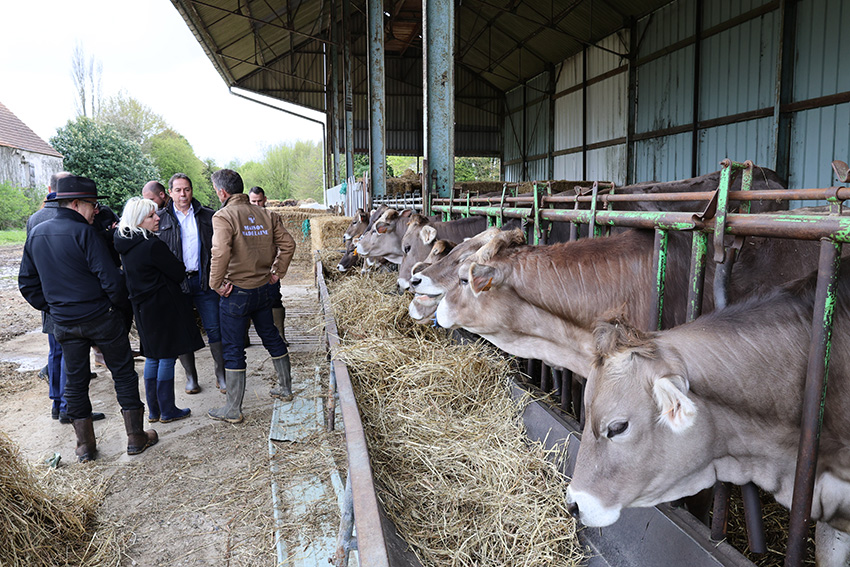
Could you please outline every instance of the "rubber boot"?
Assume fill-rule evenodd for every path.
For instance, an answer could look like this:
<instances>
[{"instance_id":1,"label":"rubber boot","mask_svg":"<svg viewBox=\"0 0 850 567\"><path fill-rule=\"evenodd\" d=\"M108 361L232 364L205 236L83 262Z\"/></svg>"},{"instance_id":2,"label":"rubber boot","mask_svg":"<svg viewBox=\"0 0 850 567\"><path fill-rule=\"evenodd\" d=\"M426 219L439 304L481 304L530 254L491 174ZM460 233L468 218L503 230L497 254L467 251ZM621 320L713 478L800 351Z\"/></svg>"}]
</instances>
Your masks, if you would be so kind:
<instances>
[{"instance_id":1,"label":"rubber boot","mask_svg":"<svg viewBox=\"0 0 850 567\"><path fill-rule=\"evenodd\" d=\"M279 357L273 357L272 361L278 377L278 387L270 390L270 396L286 401L290 401L294 398L291 389L291 366L289 353Z\"/></svg>"},{"instance_id":2,"label":"rubber boot","mask_svg":"<svg viewBox=\"0 0 850 567\"><path fill-rule=\"evenodd\" d=\"M195 394L200 392L201 388L198 382L194 353L181 354L178 358L184 370L186 378L185 392L188 394Z\"/></svg>"},{"instance_id":3,"label":"rubber boot","mask_svg":"<svg viewBox=\"0 0 850 567\"><path fill-rule=\"evenodd\" d=\"M227 390L226 385L226 378L223 355L223 343L220 341L215 343L209 343L210 351L214 361L214 370L216 377L217 384L216 385L222 394L226 394Z\"/></svg>"},{"instance_id":4,"label":"rubber boot","mask_svg":"<svg viewBox=\"0 0 850 567\"><path fill-rule=\"evenodd\" d=\"M167 423L188 417L192 413L189 408L183 409L176 407L174 387L175 387L174 380L157 380L155 385L156 389L156 394L160 410L160 423Z\"/></svg>"},{"instance_id":5,"label":"rubber boot","mask_svg":"<svg viewBox=\"0 0 850 567\"><path fill-rule=\"evenodd\" d=\"M157 387L157 382L156 378L149 379L147 378L144 380L145 384L145 392L148 409L148 419L149 423L159 422L160 418L160 405L158 400Z\"/></svg>"},{"instance_id":6,"label":"rubber boot","mask_svg":"<svg viewBox=\"0 0 850 567\"><path fill-rule=\"evenodd\" d=\"M96 453L96 441L93 426L93 420L89 418L77 419L72 421L76 436L76 447L75 452L78 458L78 461L82 463L94 460Z\"/></svg>"},{"instance_id":7,"label":"rubber boot","mask_svg":"<svg viewBox=\"0 0 850 567\"><path fill-rule=\"evenodd\" d=\"M246 327L243 341L245 349L246 348L250 346L251 346L250 340L250 336L249 332L250 328L250 322Z\"/></svg>"},{"instance_id":8,"label":"rubber boot","mask_svg":"<svg viewBox=\"0 0 850 567\"><path fill-rule=\"evenodd\" d=\"M234 370L226 369L227 379L227 396L226 403L224 407L209 410L208 414L210 418L231 423L241 423L243 419L241 408L245 390L246 374L246 370Z\"/></svg>"},{"instance_id":9,"label":"rubber boot","mask_svg":"<svg viewBox=\"0 0 850 567\"><path fill-rule=\"evenodd\" d=\"M285 310L284 306L279 308L273 308L272 313L275 327L277 328L282 339L287 346L290 345L286 339L285 334Z\"/></svg>"},{"instance_id":10,"label":"rubber boot","mask_svg":"<svg viewBox=\"0 0 850 567\"><path fill-rule=\"evenodd\" d=\"M127 454L134 455L142 453L149 447L158 443L158 436L155 430L143 430L144 407L139 408L131 410L122 410L126 432L128 437Z\"/></svg>"}]
</instances>

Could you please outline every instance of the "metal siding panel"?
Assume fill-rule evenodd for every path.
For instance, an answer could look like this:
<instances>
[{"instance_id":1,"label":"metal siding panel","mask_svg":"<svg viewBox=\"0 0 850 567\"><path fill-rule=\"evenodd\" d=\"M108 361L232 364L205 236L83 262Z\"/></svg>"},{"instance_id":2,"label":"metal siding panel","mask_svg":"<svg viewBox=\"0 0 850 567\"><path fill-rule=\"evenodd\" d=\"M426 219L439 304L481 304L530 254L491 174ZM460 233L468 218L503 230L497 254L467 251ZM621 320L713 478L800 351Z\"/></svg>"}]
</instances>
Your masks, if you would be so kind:
<instances>
[{"instance_id":1,"label":"metal siding panel","mask_svg":"<svg viewBox=\"0 0 850 567\"><path fill-rule=\"evenodd\" d=\"M577 92L557 99L555 108L556 116L555 151L567 149L576 147L582 145L582 99L581 92Z\"/></svg>"},{"instance_id":2,"label":"metal siding panel","mask_svg":"<svg viewBox=\"0 0 850 567\"><path fill-rule=\"evenodd\" d=\"M566 154L568 155L558 156L554 159L554 173L555 179L574 180L581 180L582 174L582 163L581 154Z\"/></svg>"},{"instance_id":3,"label":"metal siding panel","mask_svg":"<svg viewBox=\"0 0 850 567\"><path fill-rule=\"evenodd\" d=\"M772 106L775 92L777 48L776 44L778 20L774 11L763 16L712 36L703 41L701 48L701 65L700 120L716 118Z\"/></svg>"},{"instance_id":4,"label":"metal siding panel","mask_svg":"<svg viewBox=\"0 0 850 567\"><path fill-rule=\"evenodd\" d=\"M637 108L636 133L651 131L692 123L693 93L693 44L663 57L651 61L638 68L638 91L637 96L639 103Z\"/></svg>"},{"instance_id":5,"label":"metal siding panel","mask_svg":"<svg viewBox=\"0 0 850 567\"><path fill-rule=\"evenodd\" d=\"M758 165L767 166L769 163L773 133L773 118L764 118L707 129L700 132L700 137L698 161L698 176L720 170L720 161L726 158L741 162L749 159Z\"/></svg>"},{"instance_id":6,"label":"metal siding panel","mask_svg":"<svg viewBox=\"0 0 850 567\"><path fill-rule=\"evenodd\" d=\"M531 181L544 181L548 179L548 164L546 159L530 161L528 165L528 179Z\"/></svg>"},{"instance_id":7,"label":"metal siding panel","mask_svg":"<svg viewBox=\"0 0 850 567\"><path fill-rule=\"evenodd\" d=\"M691 170L691 133L685 133L656 139L639 141L635 143L635 178L637 182L654 181L661 182L689 178Z\"/></svg>"},{"instance_id":8,"label":"metal siding panel","mask_svg":"<svg viewBox=\"0 0 850 567\"><path fill-rule=\"evenodd\" d=\"M690 37L694 35L695 5L695 0L684 0L680 2L673 2L654 12L651 19L643 17L638 28L638 35L643 34L637 56L642 57L655 52Z\"/></svg>"},{"instance_id":9,"label":"metal siding panel","mask_svg":"<svg viewBox=\"0 0 850 567\"><path fill-rule=\"evenodd\" d=\"M614 146L593 150L588 152L587 160L588 180L612 181L618 186L622 186L626 184L626 144L620 144Z\"/></svg>"},{"instance_id":10,"label":"metal siding panel","mask_svg":"<svg viewBox=\"0 0 850 567\"><path fill-rule=\"evenodd\" d=\"M707 29L717 25L768 3L773 0L705 0L703 11L703 28Z\"/></svg>"},{"instance_id":11,"label":"metal siding panel","mask_svg":"<svg viewBox=\"0 0 850 567\"><path fill-rule=\"evenodd\" d=\"M602 82L591 85L588 89L588 144L604 141L627 136L627 119L628 73L621 73Z\"/></svg>"},{"instance_id":12,"label":"metal siding panel","mask_svg":"<svg viewBox=\"0 0 850 567\"><path fill-rule=\"evenodd\" d=\"M791 161L789 187L798 188L813 188L833 186L837 183L831 168L831 162L836 159L849 161L848 149L850 145L850 133L847 127L850 122L850 102L838 105L799 112L795 115L792 128L791 153Z\"/></svg>"},{"instance_id":13,"label":"metal siding panel","mask_svg":"<svg viewBox=\"0 0 850 567\"><path fill-rule=\"evenodd\" d=\"M793 100L798 101L850 90L850 80L847 73L841 73L842 63L850 57L850 49L846 40L842 40L842 30L850 27L850 6L840 0L806 0L799 2L797 10L797 33L796 46L797 54L793 90Z\"/></svg>"},{"instance_id":14,"label":"metal siding panel","mask_svg":"<svg viewBox=\"0 0 850 567\"><path fill-rule=\"evenodd\" d=\"M582 80L582 68L581 53L566 60L561 63L557 80L556 89L556 93L562 91L580 84Z\"/></svg>"},{"instance_id":15,"label":"metal siding panel","mask_svg":"<svg viewBox=\"0 0 850 567\"><path fill-rule=\"evenodd\" d=\"M629 29L623 29L623 40L621 41L619 34L613 34L596 43L601 47L606 49L595 49L591 48L588 52L588 79L591 79L619 67L627 62L626 58L610 53L612 51L626 55L628 50L629 33Z\"/></svg>"},{"instance_id":16,"label":"metal siding panel","mask_svg":"<svg viewBox=\"0 0 850 567\"><path fill-rule=\"evenodd\" d=\"M529 156L533 156L548 153L549 141L549 115L548 98L543 101L533 105L528 108L526 113L527 123L526 139L528 148L527 152Z\"/></svg>"}]
</instances>

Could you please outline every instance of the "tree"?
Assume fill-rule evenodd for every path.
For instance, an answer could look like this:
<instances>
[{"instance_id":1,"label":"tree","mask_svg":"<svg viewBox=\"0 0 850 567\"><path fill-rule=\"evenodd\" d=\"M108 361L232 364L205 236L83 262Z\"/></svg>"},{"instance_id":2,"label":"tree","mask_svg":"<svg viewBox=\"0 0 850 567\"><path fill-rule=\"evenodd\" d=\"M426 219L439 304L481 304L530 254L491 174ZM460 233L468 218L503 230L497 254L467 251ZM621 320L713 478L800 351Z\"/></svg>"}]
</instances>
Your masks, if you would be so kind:
<instances>
[{"instance_id":1,"label":"tree","mask_svg":"<svg viewBox=\"0 0 850 567\"><path fill-rule=\"evenodd\" d=\"M129 197L138 195L144 183L158 177L157 169L148 157L144 155L139 145L124 138L112 126L102 125L87 117L81 116L57 130L56 135L50 139L50 144L65 157L64 163L65 169L71 173L91 178L97 185L99 194L104 195L109 206L120 210Z\"/></svg>"},{"instance_id":2,"label":"tree","mask_svg":"<svg viewBox=\"0 0 850 567\"><path fill-rule=\"evenodd\" d=\"M97 118L99 122L113 126L122 136L141 145L146 152L151 152L149 141L155 136L162 133L168 129L168 125L162 116L156 113L152 109L122 91L117 95L110 97L101 105Z\"/></svg>"},{"instance_id":3,"label":"tree","mask_svg":"<svg viewBox=\"0 0 850 567\"><path fill-rule=\"evenodd\" d=\"M455 182L486 181L496 181L500 180L499 162L498 158L478 157L455 157Z\"/></svg>"},{"instance_id":4,"label":"tree","mask_svg":"<svg viewBox=\"0 0 850 567\"><path fill-rule=\"evenodd\" d=\"M196 157L191 146L185 138L173 130L167 129L152 137L148 142L150 149L150 156L159 174L157 178L162 180L164 184L175 173L184 173L192 180L193 194L201 203L210 206L215 206L218 202L212 189L209 179L209 175L205 175L206 164Z\"/></svg>"},{"instance_id":5,"label":"tree","mask_svg":"<svg viewBox=\"0 0 850 567\"><path fill-rule=\"evenodd\" d=\"M85 52L81 44L77 42L72 53L72 68L71 73L76 93L76 108L78 116L88 116L93 118L97 116L101 97L101 86L102 62L94 60L94 56L87 59Z\"/></svg>"}]
</instances>

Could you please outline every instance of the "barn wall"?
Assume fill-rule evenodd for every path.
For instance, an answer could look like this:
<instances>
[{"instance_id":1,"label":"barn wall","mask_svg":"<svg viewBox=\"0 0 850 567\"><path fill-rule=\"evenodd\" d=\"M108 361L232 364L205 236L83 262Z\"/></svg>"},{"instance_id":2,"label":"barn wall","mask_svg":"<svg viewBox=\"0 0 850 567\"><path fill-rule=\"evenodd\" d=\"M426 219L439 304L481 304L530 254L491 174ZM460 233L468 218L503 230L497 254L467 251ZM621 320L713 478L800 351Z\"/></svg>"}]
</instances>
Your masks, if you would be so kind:
<instances>
[{"instance_id":1,"label":"barn wall","mask_svg":"<svg viewBox=\"0 0 850 567\"><path fill-rule=\"evenodd\" d=\"M63 158L49 156L6 146L0 146L0 183L9 182L12 186L31 188L40 187L47 188L51 175L63 169Z\"/></svg>"},{"instance_id":2,"label":"barn wall","mask_svg":"<svg viewBox=\"0 0 850 567\"><path fill-rule=\"evenodd\" d=\"M552 162L555 179L600 179L622 184L649 180L670 181L717 171L725 157L741 162L748 160L787 174L790 187L823 187L835 184L830 164L835 158L850 162L850 74L840 72L843 61L850 60L850 43L841 41L841 30L850 28L850 4L837 0L799 0L792 18L794 31L783 38L779 0L677 0L636 23L634 30L637 46L631 70L627 55L631 30L626 28L556 66L553 109ZM511 119L505 119L506 178L519 180L523 167L529 169L540 137L529 138L523 151L521 138L511 138L509 125L532 120L532 104L522 110L522 89L510 92ZM790 84L790 96L778 99L780 79ZM782 68L781 46L794 51ZM635 76L635 99L629 98L630 72ZM629 129L629 106L634 108L633 131ZM778 141L787 130L788 152Z\"/></svg>"}]
</instances>

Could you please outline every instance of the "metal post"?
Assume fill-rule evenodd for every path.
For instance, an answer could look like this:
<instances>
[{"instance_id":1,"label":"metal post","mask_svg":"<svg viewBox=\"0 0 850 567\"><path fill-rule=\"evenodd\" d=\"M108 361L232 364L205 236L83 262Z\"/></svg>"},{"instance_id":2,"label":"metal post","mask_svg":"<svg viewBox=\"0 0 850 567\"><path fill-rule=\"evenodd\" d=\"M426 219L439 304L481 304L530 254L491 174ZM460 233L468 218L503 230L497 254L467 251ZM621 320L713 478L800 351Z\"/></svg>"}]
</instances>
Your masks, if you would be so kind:
<instances>
[{"instance_id":1,"label":"metal post","mask_svg":"<svg viewBox=\"0 0 850 567\"><path fill-rule=\"evenodd\" d=\"M354 170L353 161L354 149L353 122L353 100L351 42L351 25L350 16L351 0L342 0L343 6L343 30L344 36L343 41L344 75L343 81L344 85L345 131L346 167L346 178L354 180Z\"/></svg>"},{"instance_id":2,"label":"metal post","mask_svg":"<svg viewBox=\"0 0 850 567\"><path fill-rule=\"evenodd\" d=\"M656 293L651 306L649 330L660 330L662 325L662 318L666 276L667 267L668 251L667 247L669 234L667 230L656 229L655 233L654 252L654 258L656 279L655 284Z\"/></svg>"},{"instance_id":3,"label":"metal post","mask_svg":"<svg viewBox=\"0 0 850 567\"><path fill-rule=\"evenodd\" d=\"M430 0L422 3L423 15L423 57L424 103L425 111L423 116L425 157L429 160L429 166L437 175L436 189L439 197L451 197L454 180L454 151L455 147L454 130L454 49L455 9L453 0Z\"/></svg>"},{"instance_id":4,"label":"metal post","mask_svg":"<svg viewBox=\"0 0 850 567\"><path fill-rule=\"evenodd\" d=\"M386 195L386 165L385 134L385 87L384 18L383 3L376 0L367 0L368 12L369 42L368 50L369 54L370 150L370 175L373 186L372 194Z\"/></svg>"},{"instance_id":5,"label":"metal post","mask_svg":"<svg viewBox=\"0 0 850 567\"><path fill-rule=\"evenodd\" d=\"M841 248L841 244L825 238L821 244L815 302L813 312L812 329L802 410L801 431L792 501L789 531L789 540L784 567L800 567L805 556L819 447L819 439L823 422L824 402L828 381L829 354Z\"/></svg>"}]
</instances>

